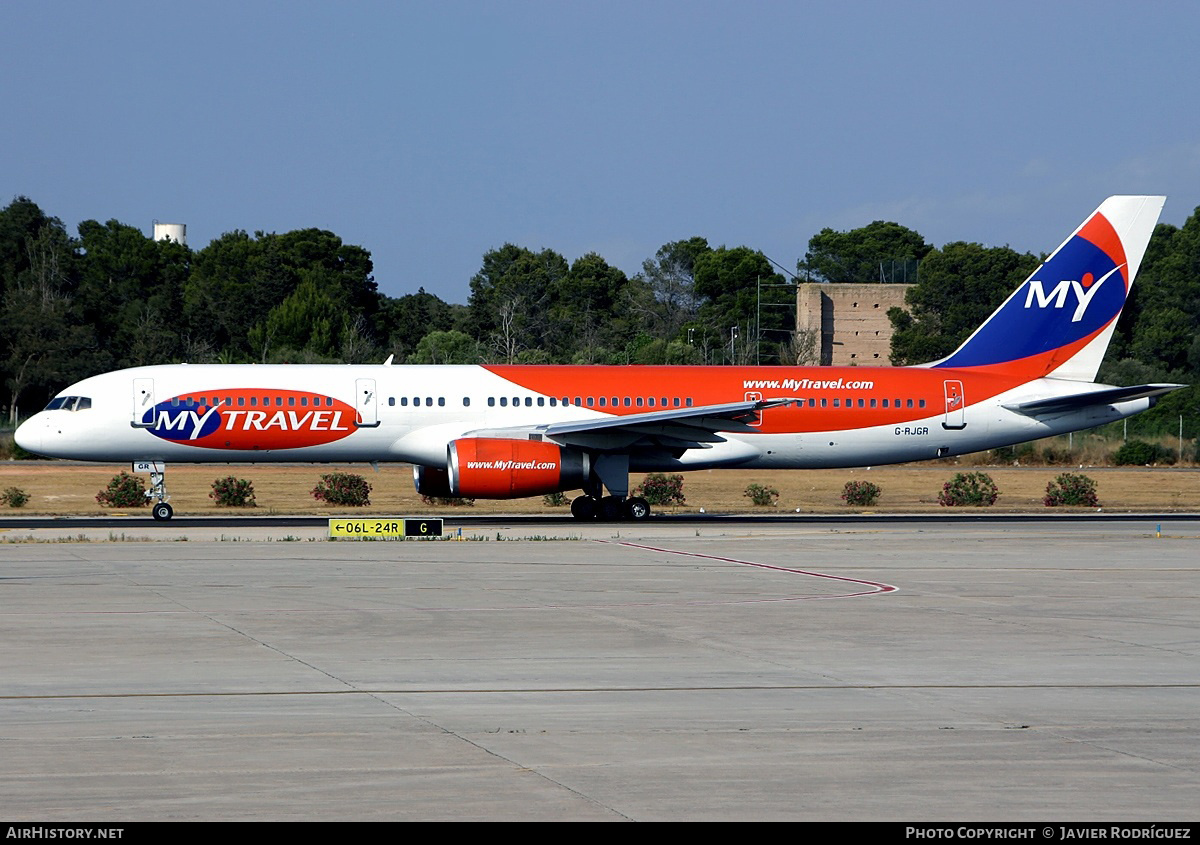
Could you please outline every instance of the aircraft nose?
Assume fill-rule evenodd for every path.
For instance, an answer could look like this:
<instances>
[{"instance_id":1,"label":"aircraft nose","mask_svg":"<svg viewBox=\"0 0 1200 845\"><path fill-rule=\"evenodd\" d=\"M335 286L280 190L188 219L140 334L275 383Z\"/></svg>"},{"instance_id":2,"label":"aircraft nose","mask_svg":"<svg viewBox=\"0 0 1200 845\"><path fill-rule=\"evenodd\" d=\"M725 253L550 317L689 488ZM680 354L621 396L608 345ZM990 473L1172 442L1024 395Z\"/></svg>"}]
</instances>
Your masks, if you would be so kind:
<instances>
[{"instance_id":1,"label":"aircraft nose","mask_svg":"<svg viewBox=\"0 0 1200 845\"><path fill-rule=\"evenodd\" d=\"M14 434L14 440L19 447L27 451L40 454L45 434L46 422L40 413L19 425Z\"/></svg>"}]
</instances>

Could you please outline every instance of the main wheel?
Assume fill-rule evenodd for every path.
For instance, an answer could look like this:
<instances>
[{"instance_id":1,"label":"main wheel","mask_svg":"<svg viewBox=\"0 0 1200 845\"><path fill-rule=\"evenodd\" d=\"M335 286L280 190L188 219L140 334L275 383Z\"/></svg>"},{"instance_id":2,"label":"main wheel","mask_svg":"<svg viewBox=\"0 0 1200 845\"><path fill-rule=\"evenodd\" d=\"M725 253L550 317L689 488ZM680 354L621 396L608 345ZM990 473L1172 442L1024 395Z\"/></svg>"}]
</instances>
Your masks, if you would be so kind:
<instances>
[{"instance_id":1,"label":"main wheel","mask_svg":"<svg viewBox=\"0 0 1200 845\"><path fill-rule=\"evenodd\" d=\"M609 496L602 499L600 502L599 518L603 521L618 521L625 518L625 514L624 501L616 496Z\"/></svg>"},{"instance_id":2,"label":"main wheel","mask_svg":"<svg viewBox=\"0 0 1200 845\"><path fill-rule=\"evenodd\" d=\"M584 496L576 497L572 502L571 507L571 512L573 517L580 520L587 520L595 518L598 510L598 504L597 500L590 496Z\"/></svg>"},{"instance_id":3,"label":"main wheel","mask_svg":"<svg viewBox=\"0 0 1200 845\"><path fill-rule=\"evenodd\" d=\"M155 520L162 521L166 521L171 519L173 515L173 509L167 502L159 502L154 505L152 509L152 515Z\"/></svg>"},{"instance_id":4,"label":"main wheel","mask_svg":"<svg viewBox=\"0 0 1200 845\"><path fill-rule=\"evenodd\" d=\"M638 521L646 519L650 516L651 510L649 503L644 498L634 497L626 500L625 505L626 516L631 520Z\"/></svg>"}]
</instances>

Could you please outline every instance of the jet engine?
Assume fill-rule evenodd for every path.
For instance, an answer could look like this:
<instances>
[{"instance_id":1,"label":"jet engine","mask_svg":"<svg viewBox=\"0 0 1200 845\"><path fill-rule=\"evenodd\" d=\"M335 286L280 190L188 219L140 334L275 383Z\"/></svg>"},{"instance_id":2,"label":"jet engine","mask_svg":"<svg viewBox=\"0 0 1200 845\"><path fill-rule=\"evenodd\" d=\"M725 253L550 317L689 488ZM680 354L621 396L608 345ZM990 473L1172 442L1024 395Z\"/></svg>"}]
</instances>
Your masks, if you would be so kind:
<instances>
[{"instance_id":1,"label":"jet engine","mask_svg":"<svg viewBox=\"0 0 1200 845\"><path fill-rule=\"evenodd\" d=\"M435 467L414 467L414 478L418 492L424 495L447 495L478 498L503 499L533 496L581 488L590 473L590 459L585 453L543 441L491 438L463 438L449 443L447 469Z\"/></svg>"}]
</instances>

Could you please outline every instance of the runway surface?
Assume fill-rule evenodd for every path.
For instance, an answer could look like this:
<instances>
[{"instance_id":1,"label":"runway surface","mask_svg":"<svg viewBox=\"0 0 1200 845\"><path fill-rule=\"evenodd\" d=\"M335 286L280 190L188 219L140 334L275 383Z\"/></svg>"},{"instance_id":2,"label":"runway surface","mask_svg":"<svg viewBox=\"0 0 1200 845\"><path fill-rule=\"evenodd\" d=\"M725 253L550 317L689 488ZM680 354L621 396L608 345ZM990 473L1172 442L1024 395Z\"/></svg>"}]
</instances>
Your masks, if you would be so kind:
<instances>
[{"instance_id":1,"label":"runway surface","mask_svg":"<svg viewBox=\"0 0 1200 845\"><path fill-rule=\"evenodd\" d=\"M1200 521L1157 522L1140 522L624 524L470 529L471 542L328 542L320 529L138 527L120 542L77 541L77 528L5 532L0 550L0 815L49 820L242 819L756 819L1163 821L1194 818L1200 777Z\"/></svg>"}]
</instances>

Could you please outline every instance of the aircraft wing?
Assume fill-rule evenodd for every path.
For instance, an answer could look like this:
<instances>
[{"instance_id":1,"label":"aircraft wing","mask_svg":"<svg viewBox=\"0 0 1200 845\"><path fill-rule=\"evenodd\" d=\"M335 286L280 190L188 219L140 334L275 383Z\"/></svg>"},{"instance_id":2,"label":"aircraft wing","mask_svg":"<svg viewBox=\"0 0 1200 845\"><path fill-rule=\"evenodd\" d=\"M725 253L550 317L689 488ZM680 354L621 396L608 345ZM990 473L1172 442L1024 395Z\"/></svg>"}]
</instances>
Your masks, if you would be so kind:
<instances>
[{"instance_id":1,"label":"aircraft wing","mask_svg":"<svg viewBox=\"0 0 1200 845\"><path fill-rule=\"evenodd\" d=\"M559 422L511 430L511 433L537 434L561 444L602 451L619 450L661 450L676 451L697 448L711 448L709 444L724 442L721 432L756 432L751 423L757 422L762 409L789 404L789 399L773 399L681 408L586 420ZM506 430L489 430L487 434L501 434Z\"/></svg>"},{"instance_id":2,"label":"aircraft wing","mask_svg":"<svg viewBox=\"0 0 1200 845\"><path fill-rule=\"evenodd\" d=\"M1076 410L1095 405L1106 405L1143 398L1154 398L1187 386L1180 384L1148 384L1124 387L1116 387L1095 391L1004 405L1006 409L1030 416L1046 415Z\"/></svg>"}]
</instances>

